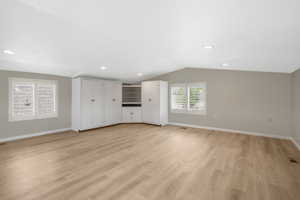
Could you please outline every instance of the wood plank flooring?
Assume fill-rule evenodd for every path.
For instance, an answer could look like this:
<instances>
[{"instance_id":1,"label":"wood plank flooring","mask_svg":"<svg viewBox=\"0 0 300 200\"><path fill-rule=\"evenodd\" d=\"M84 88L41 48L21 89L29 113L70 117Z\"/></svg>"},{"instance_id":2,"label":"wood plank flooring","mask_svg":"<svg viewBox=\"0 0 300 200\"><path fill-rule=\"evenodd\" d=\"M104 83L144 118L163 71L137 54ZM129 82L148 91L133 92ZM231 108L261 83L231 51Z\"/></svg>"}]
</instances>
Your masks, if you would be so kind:
<instances>
[{"instance_id":1,"label":"wood plank flooring","mask_svg":"<svg viewBox=\"0 0 300 200\"><path fill-rule=\"evenodd\" d=\"M38 137L4 144L0 145L0 200L92 200L96 199L105 200L300 200L300 165L289 161L293 158L300 163L300 153L290 141L197 129L172 126L161 127L141 124L124 125L124 124L80 133L68 132Z\"/></svg>"}]
</instances>

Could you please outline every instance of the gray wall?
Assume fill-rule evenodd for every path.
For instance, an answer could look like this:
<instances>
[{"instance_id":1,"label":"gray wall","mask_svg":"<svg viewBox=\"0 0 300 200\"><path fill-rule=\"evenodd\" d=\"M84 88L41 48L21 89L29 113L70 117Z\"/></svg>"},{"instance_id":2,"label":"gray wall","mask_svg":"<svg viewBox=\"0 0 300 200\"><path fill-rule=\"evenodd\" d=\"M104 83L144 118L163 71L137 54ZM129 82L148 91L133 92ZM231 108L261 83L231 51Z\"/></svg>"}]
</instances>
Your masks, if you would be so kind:
<instances>
[{"instance_id":1,"label":"gray wall","mask_svg":"<svg viewBox=\"0 0 300 200\"><path fill-rule=\"evenodd\" d=\"M208 112L206 116L169 113L169 121L173 122L227 129L231 129L282 136L289 136L293 134L300 145L300 127L299 123L300 117L300 69L292 75L291 74L251 72L220 70L198 69L187 68L182 70L163 75L155 78L157 80L164 80L169 81L169 84L176 83L206 81L208 89ZM65 77L28 73L5 71L0 71L0 139L58 129L67 128L71 128L71 79ZM59 88L59 117L57 118L14 122L8 122L8 77L17 77L37 79L43 79L58 80Z\"/></svg>"},{"instance_id":2,"label":"gray wall","mask_svg":"<svg viewBox=\"0 0 300 200\"><path fill-rule=\"evenodd\" d=\"M300 70L297 70L297 71L293 73L293 79L292 77L293 85L293 136L296 141L299 145L300 147Z\"/></svg>"},{"instance_id":3,"label":"gray wall","mask_svg":"<svg viewBox=\"0 0 300 200\"><path fill-rule=\"evenodd\" d=\"M276 73L254 72L201 69L187 68L182 70L177 71L157 77L151 80L164 80L168 81L170 85L173 83L196 82L203 81L207 83L207 96L208 112L206 116L187 114L177 114L169 112L169 122L183 123L193 125L212 127L217 128L238 130L281 136L291 136L291 130L292 112L291 106L292 102L291 98L292 87L291 74Z\"/></svg>"},{"instance_id":4,"label":"gray wall","mask_svg":"<svg viewBox=\"0 0 300 200\"><path fill-rule=\"evenodd\" d=\"M0 70L0 140L6 138L29 134L37 133L47 131L58 129L69 128L71 127L71 79L69 78L57 76L28 73L19 72L5 71ZM9 91L8 80L11 77L17 77L34 79L38 79L57 80L58 82L58 118L32 120L12 122L8 122L8 109L9 105L8 98Z\"/></svg>"}]
</instances>

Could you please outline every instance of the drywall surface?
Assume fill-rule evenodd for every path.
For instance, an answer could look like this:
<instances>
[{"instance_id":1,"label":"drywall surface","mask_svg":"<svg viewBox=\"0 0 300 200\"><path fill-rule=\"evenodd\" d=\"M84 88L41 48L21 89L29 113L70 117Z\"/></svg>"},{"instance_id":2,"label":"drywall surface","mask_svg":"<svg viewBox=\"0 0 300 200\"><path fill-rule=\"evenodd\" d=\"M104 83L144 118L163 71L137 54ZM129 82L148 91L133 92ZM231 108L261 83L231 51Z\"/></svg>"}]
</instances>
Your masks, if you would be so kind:
<instances>
[{"instance_id":1,"label":"drywall surface","mask_svg":"<svg viewBox=\"0 0 300 200\"><path fill-rule=\"evenodd\" d=\"M293 112L293 137L295 141L295 143L296 141L299 147L300 145L300 70L298 70L292 74L292 88L293 88L292 92L293 100L292 98L293 106L292 104Z\"/></svg>"},{"instance_id":2,"label":"drywall surface","mask_svg":"<svg viewBox=\"0 0 300 200\"><path fill-rule=\"evenodd\" d=\"M207 82L207 115L184 114L178 113L172 113L169 107L169 122L201 126L235 130L266 134L272 136L291 137L292 107L292 87L291 74L279 73L255 72L242 71L220 70L185 68L185 69L173 72L157 77L151 80L164 80L169 82L169 88L175 83L180 83Z\"/></svg>"},{"instance_id":3,"label":"drywall surface","mask_svg":"<svg viewBox=\"0 0 300 200\"><path fill-rule=\"evenodd\" d=\"M57 76L29 73L6 71L0 70L0 140L2 139L26 135L60 129L69 128L71 127L71 78ZM8 121L9 97L9 78L15 78L43 79L50 80L57 80L58 84L58 118L41 119L35 120L30 120L11 122Z\"/></svg>"}]
</instances>

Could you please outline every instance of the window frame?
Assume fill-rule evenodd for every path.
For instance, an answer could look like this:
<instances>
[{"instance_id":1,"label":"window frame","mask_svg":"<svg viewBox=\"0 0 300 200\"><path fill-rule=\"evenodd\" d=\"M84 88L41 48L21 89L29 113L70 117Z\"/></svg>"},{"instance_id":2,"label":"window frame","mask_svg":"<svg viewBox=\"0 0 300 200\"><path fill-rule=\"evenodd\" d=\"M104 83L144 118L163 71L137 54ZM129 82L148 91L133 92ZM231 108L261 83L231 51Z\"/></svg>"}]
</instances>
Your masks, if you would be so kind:
<instances>
[{"instance_id":1,"label":"window frame","mask_svg":"<svg viewBox=\"0 0 300 200\"><path fill-rule=\"evenodd\" d=\"M8 79L9 83L9 105L8 114L9 118L8 121L10 122L23 121L41 119L58 118L58 81L56 80L36 79L18 78L10 78ZM30 83L34 85L33 96L34 111L34 115L26 117L27 116L18 117L13 115L13 100L14 96L13 95L14 84L19 82L24 83ZM55 101L54 102L54 106L55 112L50 114L48 114L40 115L38 109L38 100L37 89L39 84L53 84L54 88L54 97Z\"/></svg>"},{"instance_id":2,"label":"window frame","mask_svg":"<svg viewBox=\"0 0 300 200\"><path fill-rule=\"evenodd\" d=\"M170 87L170 109L171 113L177 113L188 114L203 115L207 115L207 86L206 82L198 82L194 83L179 83L171 84ZM200 110L191 110L190 107L190 99L189 92L190 87L196 87L194 86L203 88L205 93L204 96L204 102L205 104L204 109ZM172 96L172 88L174 87L184 87L185 89L185 99L186 97L185 108L183 109L172 109L172 105L173 101Z\"/></svg>"}]
</instances>

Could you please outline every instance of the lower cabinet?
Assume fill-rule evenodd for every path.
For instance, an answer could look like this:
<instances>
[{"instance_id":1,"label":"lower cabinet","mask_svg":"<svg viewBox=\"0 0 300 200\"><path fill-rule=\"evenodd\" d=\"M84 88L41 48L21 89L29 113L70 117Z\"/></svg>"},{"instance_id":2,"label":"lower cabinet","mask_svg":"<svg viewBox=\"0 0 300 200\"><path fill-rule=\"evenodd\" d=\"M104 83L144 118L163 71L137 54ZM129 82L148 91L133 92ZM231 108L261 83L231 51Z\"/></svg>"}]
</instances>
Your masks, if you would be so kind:
<instances>
[{"instance_id":1,"label":"lower cabinet","mask_svg":"<svg viewBox=\"0 0 300 200\"><path fill-rule=\"evenodd\" d=\"M124 107L122 108L123 118L123 123L138 123L142 122L142 118L141 107Z\"/></svg>"}]
</instances>

